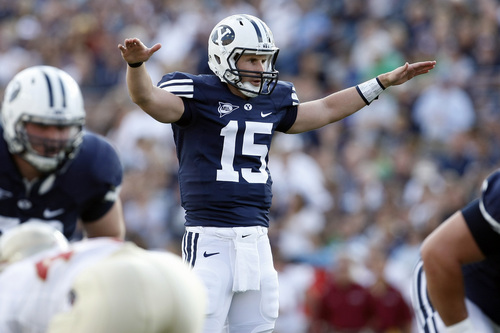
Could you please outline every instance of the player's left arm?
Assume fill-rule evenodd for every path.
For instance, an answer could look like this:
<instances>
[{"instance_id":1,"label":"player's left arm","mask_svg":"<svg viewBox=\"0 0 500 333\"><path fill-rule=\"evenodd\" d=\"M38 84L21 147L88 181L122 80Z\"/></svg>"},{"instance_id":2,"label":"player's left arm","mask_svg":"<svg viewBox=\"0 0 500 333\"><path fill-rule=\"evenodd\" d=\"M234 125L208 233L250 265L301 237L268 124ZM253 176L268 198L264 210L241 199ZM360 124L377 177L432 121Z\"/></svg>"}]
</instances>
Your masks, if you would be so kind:
<instances>
[{"instance_id":1,"label":"player's left arm","mask_svg":"<svg viewBox=\"0 0 500 333\"><path fill-rule=\"evenodd\" d=\"M421 252L427 284L428 292L432 302L446 326L450 326L458 323L468 318L465 302L465 292L464 281L462 273L462 266L467 263L475 262L485 259L484 255L478 246L467 224L462 212L458 211L449 218L429 235L423 243L421 248Z\"/></svg>"},{"instance_id":2,"label":"player's left arm","mask_svg":"<svg viewBox=\"0 0 500 333\"><path fill-rule=\"evenodd\" d=\"M113 237L118 238L123 240L125 236L125 224L123 215L122 204L121 199L118 197L109 211L105 215L98 219L90 223L83 223L83 227L85 232L85 235L90 238L95 237Z\"/></svg>"},{"instance_id":3,"label":"player's left arm","mask_svg":"<svg viewBox=\"0 0 500 333\"><path fill-rule=\"evenodd\" d=\"M427 61L410 64L408 63L389 72L380 75L375 79L366 82L355 87L351 87L332 94L320 99L303 103L298 106L298 111L296 121L286 133L299 133L316 129L337 121L342 119L354 113L362 108L372 101L373 96L377 97L383 89L406 82L416 76L427 73L435 67L436 61ZM364 93L364 98L360 95Z\"/></svg>"},{"instance_id":4,"label":"player's left arm","mask_svg":"<svg viewBox=\"0 0 500 333\"><path fill-rule=\"evenodd\" d=\"M83 207L80 216L85 236L90 238L95 237L115 237L120 239L124 239L125 233L125 225L122 204L120 197L120 190L123 179L123 168L120 159L116 150L107 140L96 135L87 135L88 143L88 151L91 151L92 157L92 162L90 167L86 168L87 176L87 185L91 193Z\"/></svg>"}]
</instances>

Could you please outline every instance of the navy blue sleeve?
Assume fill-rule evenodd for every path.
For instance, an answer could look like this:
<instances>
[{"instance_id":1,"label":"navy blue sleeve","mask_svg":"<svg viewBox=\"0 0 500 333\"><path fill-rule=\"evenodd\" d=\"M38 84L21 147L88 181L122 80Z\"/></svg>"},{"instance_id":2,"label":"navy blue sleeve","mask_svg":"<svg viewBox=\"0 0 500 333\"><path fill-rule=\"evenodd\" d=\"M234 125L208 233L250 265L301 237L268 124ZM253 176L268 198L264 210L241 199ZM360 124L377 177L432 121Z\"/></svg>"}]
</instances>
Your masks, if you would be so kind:
<instances>
[{"instance_id":1,"label":"navy blue sleeve","mask_svg":"<svg viewBox=\"0 0 500 333\"><path fill-rule=\"evenodd\" d=\"M477 244L486 257L492 256L500 253L500 234L494 231L490 224L486 220L480 210L480 200L476 199L470 203L461 211L467 224L467 225Z\"/></svg>"},{"instance_id":2,"label":"navy blue sleeve","mask_svg":"<svg viewBox=\"0 0 500 333\"><path fill-rule=\"evenodd\" d=\"M276 131L283 132L285 133L292 127L296 120L298 110L298 106L300 103L293 83L285 81L279 81L277 88L273 93L277 98L281 98L279 109L284 111L284 115L281 120L276 129Z\"/></svg>"},{"instance_id":3,"label":"navy blue sleeve","mask_svg":"<svg viewBox=\"0 0 500 333\"><path fill-rule=\"evenodd\" d=\"M194 114L189 102L189 99L193 99L195 95L195 81L196 77L190 74L185 73L175 71L177 72L168 73L164 75L157 85L158 87L171 93L177 96L182 98L184 105L184 112L180 119L174 124L181 127L188 126L191 122ZM198 95L203 92L200 89L196 90L196 94ZM201 97L197 96L198 100Z\"/></svg>"},{"instance_id":4,"label":"navy blue sleeve","mask_svg":"<svg viewBox=\"0 0 500 333\"><path fill-rule=\"evenodd\" d=\"M123 177L123 168L117 152L112 145L100 136L87 134L89 144L82 147L81 158L86 160L91 163L85 173L86 183L89 190L87 193L93 194L85 199L80 215L83 222L92 222L104 216L111 208L115 202L118 196Z\"/></svg>"},{"instance_id":5,"label":"navy blue sleeve","mask_svg":"<svg viewBox=\"0 0 500 333\"><path fill-rule=\"evenodd\" d=\"M292 127L295 122L297 115L298 107L296 106L290 106L287 110L287 111L285 116L275 130L285 133Z\"/></svg>"},{"instance_id":6,"label":"navy blue sleeve","mask_svg":"<svg viewBox=\"0 0 500 333\"><path fill-rule=\"evenodd\" d=\"M481 212L487 221L497 233L500 233L500 171L496 170L486 178L482 185L481 189L482 193L480 202L480 206Z\"/></svg>"}]
</instances>

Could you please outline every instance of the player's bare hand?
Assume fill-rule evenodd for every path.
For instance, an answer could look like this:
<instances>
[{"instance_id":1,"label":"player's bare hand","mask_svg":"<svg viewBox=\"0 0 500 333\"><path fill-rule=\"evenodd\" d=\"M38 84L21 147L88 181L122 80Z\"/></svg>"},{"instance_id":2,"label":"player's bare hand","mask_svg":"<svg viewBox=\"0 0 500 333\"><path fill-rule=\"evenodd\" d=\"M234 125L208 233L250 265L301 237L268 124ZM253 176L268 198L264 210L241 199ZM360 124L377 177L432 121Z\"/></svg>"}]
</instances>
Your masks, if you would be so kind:
<instances>
[{"instance_id":1,"label":"player's bare hand","mask_svg":"<svg viewBox=\"0 0 500 333\"><path fill-rule=\"evenodd\" d=\"M161 48L161 44L158 43L149 48L142 43L138 38L132 38L128 39L125 39L124 44L119 44L118 47L124 60L130 64L142 62L146 62L153 54Z\"/></svg>"},{"instance_id":2,"label":"player's bare hand","mask_svg":"<svg viewBox=\"0 0 500 333\"><path fill-rule=\"evenodd\" d=\"M437 61L425 61L409 64L408 62L390 72L380 75L379 79L384 86L387 87L394 85L399 85L419 75L427 73L435 67Z\"/></svg>"}]
</instances>

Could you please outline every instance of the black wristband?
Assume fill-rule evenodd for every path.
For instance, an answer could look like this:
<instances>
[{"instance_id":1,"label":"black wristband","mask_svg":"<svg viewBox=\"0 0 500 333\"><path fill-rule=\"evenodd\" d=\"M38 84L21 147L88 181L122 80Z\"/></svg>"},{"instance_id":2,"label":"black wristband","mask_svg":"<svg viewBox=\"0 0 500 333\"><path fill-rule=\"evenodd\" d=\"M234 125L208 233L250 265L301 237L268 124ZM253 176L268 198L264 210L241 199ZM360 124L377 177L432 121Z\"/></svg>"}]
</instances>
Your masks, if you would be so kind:
<instances>
[{"instance_id":1,"label":"black wristband","mask_svg":"<svg viewBox=\"0 0 500 333\"><path fill-rule=\"evenodd\" d=\"M377 82L382 88L384 90L387 88L385 87L384 86L379 79L377 75L376 80Z\"/></svg>"},{"instance_id":2,"label":"black wristband","mask_svg":"<svg viewBox=\"0 0 500 333\"><path fill-rule=\"evenodd\" d=\"M129 66L133 68L141 67L140 66L144 63L142 62L139 62L135 63L128 63Z\"/></svg>"}]
</instances>

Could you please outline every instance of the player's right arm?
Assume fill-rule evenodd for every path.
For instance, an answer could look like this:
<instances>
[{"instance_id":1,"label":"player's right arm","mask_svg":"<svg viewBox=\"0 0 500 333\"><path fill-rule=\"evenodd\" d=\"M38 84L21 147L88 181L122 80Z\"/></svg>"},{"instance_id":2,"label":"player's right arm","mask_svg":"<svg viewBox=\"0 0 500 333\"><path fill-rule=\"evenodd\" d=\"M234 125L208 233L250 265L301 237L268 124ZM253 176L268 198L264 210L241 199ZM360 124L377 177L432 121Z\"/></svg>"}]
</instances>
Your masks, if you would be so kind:
<instances>
[{"instance_id":1,"label":"player's right arm","mask_svg":"<svg viewBox=\"0 0 500 333\"><path fill-rule=\"evenodd\" d=\"M455 213L430 234L423 243L421 248L421 252L427 284L427 289L432 303L442 319L446 326L451 326L461 322L468 318L465 302L465 292L464 281L462 273L462 266L467 263L483 260L485 257L473 237L461 211Z\"/></svg>"},{"instance_id":2,"label":"player's right arm","mask_svg":"<svg viewBox=\"0 0 500 333\"><path fill-rule=\"evenodd\" d=\"M172 94L153 85L151 78L146 69L145 63L137 67L127 66L126 78L129 94L133 102L155 119L164 123L171 123L180 119L184 111L184 105L181 98ZM136 64L146 62L155 52L161 48L161 44L156 44L150 48L146 47L138 38L133 38L124 40L124 45L120 44L118 46L121 52L123 59L129 64Z\"/></svg>"}]
</instances>

